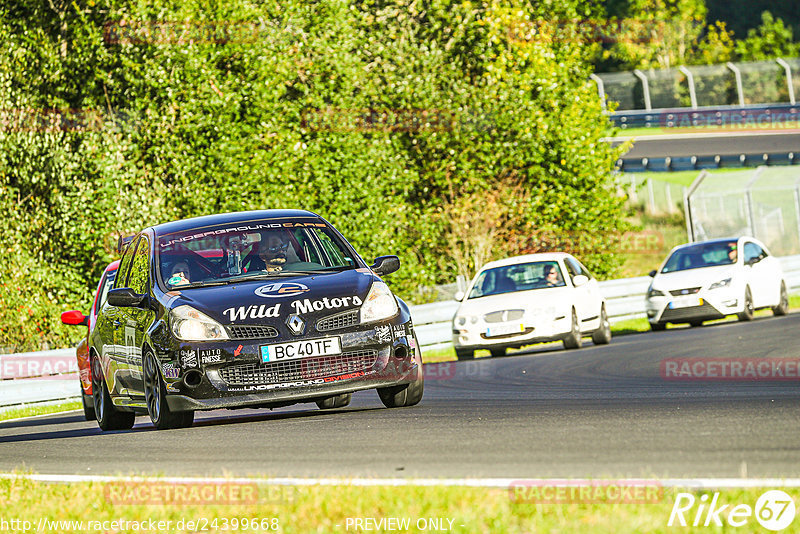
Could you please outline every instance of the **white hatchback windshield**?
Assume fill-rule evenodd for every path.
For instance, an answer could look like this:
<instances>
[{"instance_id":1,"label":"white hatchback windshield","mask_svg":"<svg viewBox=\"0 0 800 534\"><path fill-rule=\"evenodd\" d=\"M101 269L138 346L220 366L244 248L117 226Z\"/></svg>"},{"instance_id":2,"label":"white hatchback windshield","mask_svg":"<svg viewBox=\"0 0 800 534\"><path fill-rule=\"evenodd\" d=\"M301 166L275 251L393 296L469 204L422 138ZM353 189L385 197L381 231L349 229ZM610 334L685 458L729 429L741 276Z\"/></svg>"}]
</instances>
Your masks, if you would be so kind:
<instances>
[{"instance_id":1,"label":"white hatchback windshield","mask_svg":"<svg viewBox=\"0 0 800 534\"><path fill-rule=\"evenodd\" d=\"M480 273L467 298L470 299L506 293L565 286L564 277L557 261L541 261L505 266L486 270Z\"/></svg>"}]
</instances>

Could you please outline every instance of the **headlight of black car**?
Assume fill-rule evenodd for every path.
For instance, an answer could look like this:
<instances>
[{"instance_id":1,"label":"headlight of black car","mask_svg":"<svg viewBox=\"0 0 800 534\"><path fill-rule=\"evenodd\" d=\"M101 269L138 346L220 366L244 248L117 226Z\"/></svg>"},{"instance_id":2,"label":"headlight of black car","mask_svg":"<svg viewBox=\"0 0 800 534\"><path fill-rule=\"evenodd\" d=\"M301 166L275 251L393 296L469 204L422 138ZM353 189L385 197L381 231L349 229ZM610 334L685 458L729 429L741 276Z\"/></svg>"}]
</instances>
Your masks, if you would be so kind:
<instances>
[{"instance_id":1,"label":"headlight of black car","mask_svg":"<svg viewBox=\"0 0 800 534\"><path fill-rule=\"evenodd\" d=\"M393 295L386 284L382 282L374 282L361 308L360 317L361 323L368 323L390 318L397 314L398 310L398 305Z\"/></svg>"},{"instance_id":2,"label":"headlight of black car","mask_svg":"<svg viewBox=\"0 0 800 534\"><path fill-rule=\"evenodd\" d=\"M215 341L228 340L229 336L223 326L218 322L190 306L186 305L181 305L170 311L170 317L171 329L174 336L180 340L185 341Z\"/></svg>"}]
</instances>

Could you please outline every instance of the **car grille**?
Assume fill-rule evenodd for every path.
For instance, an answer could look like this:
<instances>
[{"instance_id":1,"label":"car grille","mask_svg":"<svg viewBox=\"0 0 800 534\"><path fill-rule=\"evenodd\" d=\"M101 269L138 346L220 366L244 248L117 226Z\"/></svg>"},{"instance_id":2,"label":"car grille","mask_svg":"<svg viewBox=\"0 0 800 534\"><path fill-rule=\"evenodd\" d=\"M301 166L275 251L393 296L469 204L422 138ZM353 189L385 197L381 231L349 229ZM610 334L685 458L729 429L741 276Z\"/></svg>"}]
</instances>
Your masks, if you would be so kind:
<instances>
[{"instance_id":1,"label":"car grille","mask_svg":"<svg viewBox=\"0 0 800 534\"><path fill-rule=\"evenodd\" d=\"M694 287L696 288L690 288L674 290L670 290L670 294L674 296L693 294L697 293L702 288L698 287Z\"/></svg>"},{"instance_id":2,"label":"car grille","mask_svg":"<svg viewBox=\"0 0 800 534\"><path fill-rule=\"evenodd\" d=\"M677 321L687 321L693 319L707 319L724 317L724 315L711 305L704 301L703 305L697 306L672 309L669 308L665 309L660 319L660 322Z\"/></svg>"},{"instance_id":3,"label":"car grille","mask_svg":"<svg viewBox=\"0 0 800 534\"><path fill-rule=\"evenodd\" d=\"M526 335L532 333L535 329L531 327L526 327L523 331L519 332L515 332L503 335L495 336L487 336L485 332L480 334L482 339L491 340L510 338Z\"/></svg>"},{"instance_id":4,"label":"car grille","mask_svg":"<svg viewBox=\"0 0 800 534\"><path fill-rule=\"evenodd\" d=\"M521 319L524 314L524 310L508 310L493 312L485 315L484 319L486 323L497 323Z\"/></svg>"},{"instance_id":5,"label":"car grille","mask_svg":"<svg viewBox=\"0 0 800 534\"><path fill-rule=\"evenodd\" d=\"M271 326L257 325L228 325L227 329L231 339L248 339L271 338L278 337L278 330Z\"/></svg>"},{"instance_id":6,"label":"car grille","mask_svg":"<svg viewBox=\"0 0 800 534\"><path fill-rule=\"evenodd\" d=\"M228 366L220 369L220 376L228 385L243 385L279 383L299 380L323 378L359 371L365 371L375 364L378 353L374 350L363 350L332 356L300 359L262 364L253 363Z\"/></svg>"},{"instance_id":7,"label":"car grille","mask_svg":"<svg viewBox=\"0 0 800 534\"><path fill-rule=\"evenodd\" d=\"M321 332L335 330L344 328L358 324L359 320L359 310L357 309L341 313L334 314L319 320L316 325L317 330Z\"/></svg>"}]
</instances>

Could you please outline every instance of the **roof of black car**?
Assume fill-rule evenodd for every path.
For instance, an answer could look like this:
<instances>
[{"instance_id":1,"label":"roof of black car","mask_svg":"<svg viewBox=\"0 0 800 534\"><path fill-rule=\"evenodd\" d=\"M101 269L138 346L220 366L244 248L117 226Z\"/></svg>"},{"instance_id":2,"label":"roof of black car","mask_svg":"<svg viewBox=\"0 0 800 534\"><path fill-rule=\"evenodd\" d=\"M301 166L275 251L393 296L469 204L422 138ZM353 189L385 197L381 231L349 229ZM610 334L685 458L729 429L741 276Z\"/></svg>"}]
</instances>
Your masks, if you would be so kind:
<instances>
[{"instance_id":1,"label":"roof of black car","mask_svg":"<svg viewBox=\"0 0 800 534\"><path fill-rule=\"evenodd\" d=\"M259 210L240 212L235 212L203 216L186 219L160 224L152 227L156 235L162 235L223 224L235 224L254 220L273 219L310 218L309 217L317 218L320 216L310 211L302 210L272 209L274 210Z\"/></svg>"}]
</instances>

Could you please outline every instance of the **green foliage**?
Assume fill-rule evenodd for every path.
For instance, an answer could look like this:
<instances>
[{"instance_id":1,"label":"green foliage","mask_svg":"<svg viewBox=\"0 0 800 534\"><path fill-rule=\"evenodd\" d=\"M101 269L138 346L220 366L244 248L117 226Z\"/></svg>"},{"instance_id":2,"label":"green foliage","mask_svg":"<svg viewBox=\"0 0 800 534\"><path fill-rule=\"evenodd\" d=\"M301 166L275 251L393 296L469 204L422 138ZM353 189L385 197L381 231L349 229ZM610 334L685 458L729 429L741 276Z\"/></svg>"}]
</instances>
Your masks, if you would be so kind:
<instances>
[{"instance_id":1,"label":"green foliage","mask_svg":"<svg viewBox=\"0 0 800 534\"><path fill-rule=\"evenodd\" d=\"M367 261L380 254L398 253L404 266L389 281L404 296L418 286L452 281L457 269L448 237L453 207L511 182L526 192L524 199L507 196L506 230L521 239L534 230L589 232L602 237L584 261L601 275L616 267L603 237L623 231L622 200L611 186L609 172L619 152L600 140L609 130L593 86L587 83L592 52L575 39L557 39L539 34L518 38L510 28L555 16L564 21L596 16L596 4L576 1L540 4L429 2L345 2L329 0L314 3L186 2L104 0L93 4L23 2L0 10L0 82L2 106L23 118L0 132L0 182L5 233L0 246L13 252L0 259L0 273L19 272L0 292L5 301L0 345L35 346L68 342L79 334L58 324L58 311L88 307L100 271L112 258L116 234L175 219L219 212L271 208L306 208L322 214L343 232ZM30 306L43 334L15 317L14 306ZM44 113L53 123L42 127L33 110L60 110L72 123ZM521 246L492 248L489 258L524 250ZM212 22L215 38L198 37L198 26ZM99 120L87 120L84 111L93 109ZM239 32L219 33L224 25Z\"/></svg>"},{"instance_id":2,"label":"green foliage","mask_svg":"<svg viewBox=\"0 0 800 534\"><path fill-rule=\"evenodd\" d=\"M793 42L793 33L791 28L786 26L780 18L775 19L769 11L764 11L761 15L761 25L748 31L747 38L737 42L735 48L739 58L746 61L754 61L771 59L779 57L792 57L800 55L800 43Z\"/></svg>"}]
</instances>

